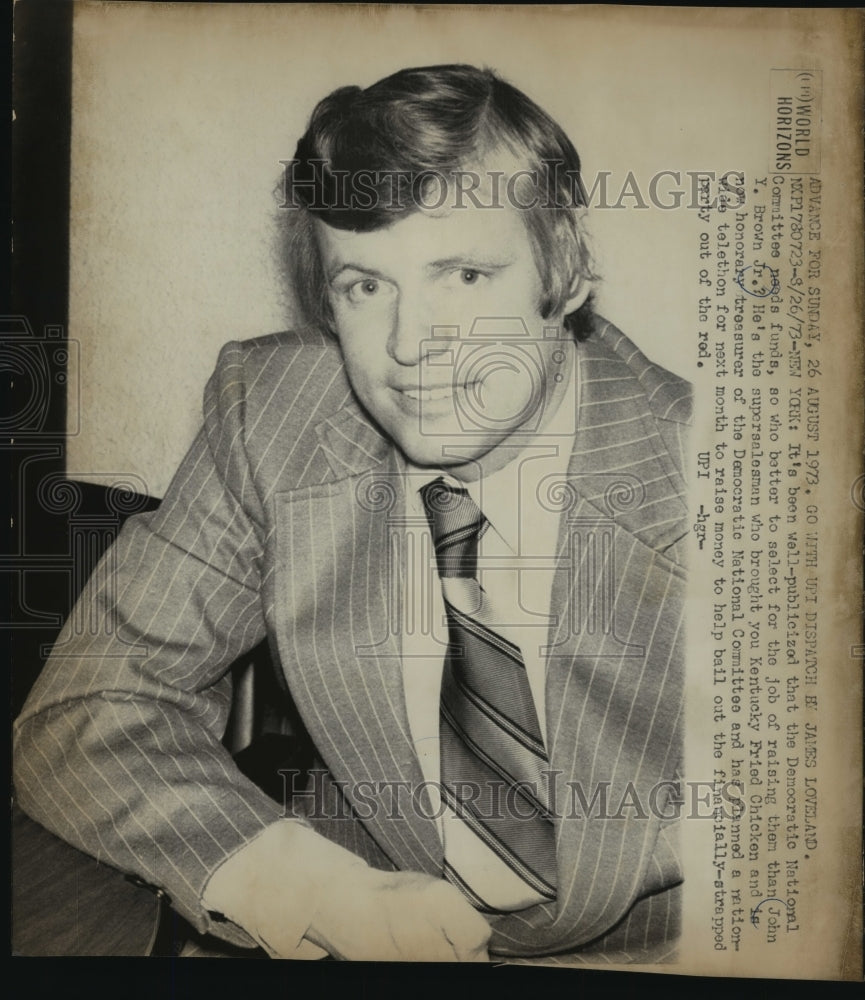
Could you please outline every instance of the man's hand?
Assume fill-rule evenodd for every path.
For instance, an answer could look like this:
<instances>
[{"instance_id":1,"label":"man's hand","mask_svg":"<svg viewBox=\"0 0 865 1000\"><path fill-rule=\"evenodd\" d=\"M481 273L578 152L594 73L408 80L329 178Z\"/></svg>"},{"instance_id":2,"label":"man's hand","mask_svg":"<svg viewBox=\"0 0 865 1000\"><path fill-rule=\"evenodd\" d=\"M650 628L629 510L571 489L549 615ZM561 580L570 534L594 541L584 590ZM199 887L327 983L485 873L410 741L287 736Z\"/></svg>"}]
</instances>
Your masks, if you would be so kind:
<instances>
[{"instance_id":1,"label":"man's hand","mask_svg":"<svg viewBox=\"0 0 865 1000\"><path fill-rule=\"evenodd\" d=\"M326 954L348 960L486 961L490 926L457 889L441 879L415 872L384 872L369 867L363 860L299 823L290 821L277 823L223 864L210 880L203 899L207 907L220 912L246 930L272 957L319 958Z\"/></svg>"},{"instance_id":2,"label":"man's hand","mask_svg":"<svg viewBox=\"0 0 865 1000\"><path fill-rule=\"evenodd\" d=\"M415 872L384 872L366 867L353 869L342 885L328 885L319 894L319 903L305 937L337 958L362 960L441 961L486 961L490 926L457 889L443 880Z\"/></svg>"}]
</instances>

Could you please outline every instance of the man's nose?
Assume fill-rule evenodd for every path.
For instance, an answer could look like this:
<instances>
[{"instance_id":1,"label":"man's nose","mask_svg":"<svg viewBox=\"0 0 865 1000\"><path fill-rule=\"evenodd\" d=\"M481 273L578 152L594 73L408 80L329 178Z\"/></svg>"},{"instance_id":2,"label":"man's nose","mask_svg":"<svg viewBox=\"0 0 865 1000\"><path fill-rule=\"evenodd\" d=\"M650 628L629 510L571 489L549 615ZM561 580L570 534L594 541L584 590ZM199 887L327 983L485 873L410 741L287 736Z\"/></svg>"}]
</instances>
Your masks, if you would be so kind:
<instances>
[{"instance_id":1,"label":"man's nose","mask_svg":"<svg viewBox=\"0 0 865 1000\"><path fill-rule=\"evenodd\" d=\"M427 297L417 293L403 293L400 297L393 316L391 333L388 344L388 353L397 363L406 366L418 364L435 347L431 342L436 321L434 306Z\"/></svg>"}]
</instances>

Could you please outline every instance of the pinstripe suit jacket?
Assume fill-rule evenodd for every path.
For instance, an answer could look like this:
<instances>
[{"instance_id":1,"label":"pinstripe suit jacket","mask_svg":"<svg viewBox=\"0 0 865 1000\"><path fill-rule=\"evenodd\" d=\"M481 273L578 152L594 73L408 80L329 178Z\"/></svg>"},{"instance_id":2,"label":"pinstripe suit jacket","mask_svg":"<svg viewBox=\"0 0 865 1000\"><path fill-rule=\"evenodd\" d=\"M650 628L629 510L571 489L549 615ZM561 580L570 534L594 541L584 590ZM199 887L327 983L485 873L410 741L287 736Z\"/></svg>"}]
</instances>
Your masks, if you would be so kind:
<instances>
[{"instance_id":1,"label":"pinstripe suit jacket","mask_svg":"<svg viewBox=\"0 0 865 1000\"><path fill-rule=\"evenodd\" d=\"M284 812L239 773L220 743L230 705L229 664L267 635L308 729L332 776L344 784L348 805L364 805L364 822L314 819L323 831L378 865L441 874L442 849L434 822L415 809L392 810L393 781L422 784L404 707L399 638L388 629L387 524L370 484L400 468L401 459L354 403L335 343L317 331L269 336L225 347L205 393L205 424L157 511L131 518L81 598L88 608L89 634L77 635L70 619L16 726L16 787L22 807L52 831L105 861L166 889L176 908L200 930L249 942L229 925L213 923L200 901L209 876L228 857ZM613 326L600 320L582 351L580 411L551 602L559 624L550 630L546 686L549 757L559 781L558 901L493 919L492 952L517 956L603 951L616 960L658 958L674 935L679 866L672 824L645 805L662 803L680 757L685 522L683 436L690 402L687 383L651 363ZM606 540L604 570L586 598L586 531ZM389 789L376 810L367 807L371 789ZM574 781L587 799L600 790L595 807L580 808Z\"/></svg>"}]
</instances>

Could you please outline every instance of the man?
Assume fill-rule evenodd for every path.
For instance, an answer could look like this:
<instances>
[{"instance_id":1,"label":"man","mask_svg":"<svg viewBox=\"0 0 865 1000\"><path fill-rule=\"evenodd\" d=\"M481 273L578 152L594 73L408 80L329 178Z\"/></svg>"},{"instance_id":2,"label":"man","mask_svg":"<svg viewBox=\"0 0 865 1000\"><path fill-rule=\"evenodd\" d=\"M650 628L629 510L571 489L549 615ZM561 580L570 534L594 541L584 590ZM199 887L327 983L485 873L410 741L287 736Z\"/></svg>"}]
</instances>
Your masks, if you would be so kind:
<instances>
[{"instance_id":1,"label":"man","mask_svg":"<svg viewBox=\"0 0 865 1000\"><path fill-rule=\"evenodd\" d=\"M592 281L577 153L560 128L528 98L487 70L446 66L403 71L365 90L343 87L320 103L284 174L288 259L309 327L225 347L206 393L204 427L156 513L131 519L116 543L116 578L110 588L91 583L83 596L99 635L62 638L17 723L16 783L22 807L63 838L164 890L197 929L280 956L454 960L598 952L630 961L663 956L676 927L675 783L680 753L684 429L688 412L687 384L647 361L625 336L590 311ZM265 637L328 773L281 808L241 774L220 742L230 705L229 664Z\"/></svg>"}]
</instances>

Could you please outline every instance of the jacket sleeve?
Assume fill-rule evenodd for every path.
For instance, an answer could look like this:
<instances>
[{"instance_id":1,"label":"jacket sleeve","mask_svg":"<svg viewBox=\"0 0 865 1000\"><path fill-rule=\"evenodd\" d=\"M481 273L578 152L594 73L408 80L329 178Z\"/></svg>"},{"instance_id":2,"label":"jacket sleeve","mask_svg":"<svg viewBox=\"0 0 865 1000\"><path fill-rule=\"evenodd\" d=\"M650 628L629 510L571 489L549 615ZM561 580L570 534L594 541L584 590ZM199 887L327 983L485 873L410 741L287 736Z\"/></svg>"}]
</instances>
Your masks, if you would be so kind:
<instances>
[{"instance_id":1,"label":"jacket sleeve","mask_svg":"<svg viewBox=\"0 0 865 1000\"><path fill-rule=\"evenodd\" d=\"M55 834L107 863L164 889L174 905L195 927L248 945L249 939L224 923L212 923L200 900L211 874L229 857L284 814L281 808L239 772L221 742L231 704L230 664L266 634L258 590L265 517L253 485L244 444L245 409L243 351L239 344L228 344L205 391L204 425L157 511L130 518L80 598L78 613L70 617L14 728L16 790L20 807Z\"/></svg>"}]
</instances>

